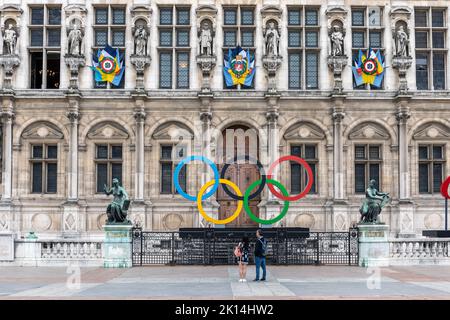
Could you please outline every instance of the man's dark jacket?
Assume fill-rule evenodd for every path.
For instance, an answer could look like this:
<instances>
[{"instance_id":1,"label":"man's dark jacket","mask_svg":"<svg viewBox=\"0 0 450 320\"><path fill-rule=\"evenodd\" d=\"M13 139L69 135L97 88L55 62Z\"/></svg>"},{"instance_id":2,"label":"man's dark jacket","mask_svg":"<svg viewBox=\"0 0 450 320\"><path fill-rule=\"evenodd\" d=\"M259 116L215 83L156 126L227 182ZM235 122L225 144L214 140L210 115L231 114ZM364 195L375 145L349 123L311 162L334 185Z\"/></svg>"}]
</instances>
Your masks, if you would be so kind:
<instances>
[{"instance_id":1,"label":"man's dark jacket","mask_svg":"<svg viewBox=\"0 0 450 320\"><path fill-rule=\"evenodd\" d=\"M254 255L257 257L265 257L265 253L263 249L263 245L262 242L264 242L267 248L267 245L266 240L262 237L256 240Z\"/></svg>"}]
</instances>

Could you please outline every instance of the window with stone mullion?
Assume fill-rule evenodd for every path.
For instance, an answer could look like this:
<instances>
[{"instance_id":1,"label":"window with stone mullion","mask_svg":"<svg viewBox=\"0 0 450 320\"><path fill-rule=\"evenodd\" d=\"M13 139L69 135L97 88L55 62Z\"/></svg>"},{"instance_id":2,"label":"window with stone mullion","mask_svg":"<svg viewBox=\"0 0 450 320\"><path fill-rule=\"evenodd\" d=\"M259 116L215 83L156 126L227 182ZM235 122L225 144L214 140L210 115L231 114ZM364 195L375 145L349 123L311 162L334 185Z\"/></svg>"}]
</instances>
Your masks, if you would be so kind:
<instances>
[{"instance_id":1,"label":"window with stone mullion","mask_svg":"<svg viewBox=\"0 0 450 320\"><path fill-rule=\"evenodd\" d=\"M184 6L172 6L168 7L160 7L159 12L159 26L158 30L159 38L159 89L189 89L190 85L189 77L190 65L190 7Z\"/></svg>"},{"instance_id":2,"label":"window with stone mullion","mask_svg":"<svg viewBox=\"0 0 450 320\"><path fill-rule=\"evenodd\" d=\"M418 150L419 164L418 168L419 188L419 193L426 193L430 194L439 193L441 185L443 180L445 169L445 146L441 144L428 144L426 145L419 145Z\"/></svg>"},{"instance_id":3,"label":"window with stone mullion","mask_svg":"<svg viewBox=\"0 0 450 320\"><path fill-rule=\"evenodd\" d=\"M422 8L418 7L414 9L415 21L415 36L416 58L415 62L416 74L416 85L418 90L446 90L446 70L447 48L446 40L447 28L446 24L447 14L447 10L440 8Z\"/></svg>"},{"instance_id":4,"label":"window with stone mullion","mask_svg":"<svg viewBox=\"0 0 450 320\"><path fill-rule=\"evenodd\" d=\"M61 39L61 6L49 5L34 6L30 6L30 21L29 28L30 40L29 44L30 60L30 88L35 89L58 89L60 85L60 61ZM43 72L45 70L48 72Z\"/></svg>"},{"instance_id":5,"label":"window with stone mullion","mask_svg":"<svg viewBox=\"0 0 450 320\"><path fill-rule=\"evenodd\" d=\"M354 148L354 183L355 193L364 193L368 185L370 180L376 180L378 186L377 187L381 185L381 168L382 164L381 145L373 144L357 144Z\"/></svg>"},{"instance_id":6,"label":"window with stone mullion","mask_svg":"<svg viewBox=\"0 0 450 320\"><path fill-rule=\"evenodd\" d=\"M31 193L57 193L57 164L58 160L57 149L57 144L33 144L31 147Z\"/></svg>"},{"instance_id":7,"label":"window with stone mullion","mask_svg":"<svg viewBox=\"0 0 450 320\"><path fill-rule=\"evenodd\" d=\"M122 6L114 6L110 5L105 6L99 5L101 6L94 6L93 37L93 45L92 50L96 53L98 49L103 49L107 44L114 48L118 48L124 63L125 57L126 29L126 7ZM106 82L96 82L94 79L94 88L98 88L119 89L124 88L125 71L122 77L122 80L119 86L114 85Z\"/></svg>"}]
</instances>

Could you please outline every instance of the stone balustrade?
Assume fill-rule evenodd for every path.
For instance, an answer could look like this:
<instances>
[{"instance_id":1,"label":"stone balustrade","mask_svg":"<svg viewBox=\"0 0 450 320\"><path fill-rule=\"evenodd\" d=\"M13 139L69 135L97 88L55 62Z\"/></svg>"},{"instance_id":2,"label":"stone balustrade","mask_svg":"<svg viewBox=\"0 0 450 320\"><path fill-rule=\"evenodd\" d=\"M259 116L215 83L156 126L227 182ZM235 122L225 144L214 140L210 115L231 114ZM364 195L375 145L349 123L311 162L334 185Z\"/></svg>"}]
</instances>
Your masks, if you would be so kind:
<instances>
[{"instance_id":1,"label":"stone balustrade","mask_svg":"<svg viewBox=\"0 0 450 320\"><path fill-rule=\"evenodd\" d=\"M87 267L97 267L103 265L103 240L64 239L60 240L28 240L16 239L14 243L15 250L14 261L10 262L0 262L0 265L23 266L70 266L77 265Z\"/></svg>"},{"instance_id":2,"label":"stone balustrade","mask_svg":"<svg viewBox=\"0 0 450 320\"><path fill-rule=\"evenodd\" d=\"M415 265L422 264L430 265L441 264L450 265L450 238L398 238L394 239L389 239L389 265Z\"/></svg>"}]
</instances>

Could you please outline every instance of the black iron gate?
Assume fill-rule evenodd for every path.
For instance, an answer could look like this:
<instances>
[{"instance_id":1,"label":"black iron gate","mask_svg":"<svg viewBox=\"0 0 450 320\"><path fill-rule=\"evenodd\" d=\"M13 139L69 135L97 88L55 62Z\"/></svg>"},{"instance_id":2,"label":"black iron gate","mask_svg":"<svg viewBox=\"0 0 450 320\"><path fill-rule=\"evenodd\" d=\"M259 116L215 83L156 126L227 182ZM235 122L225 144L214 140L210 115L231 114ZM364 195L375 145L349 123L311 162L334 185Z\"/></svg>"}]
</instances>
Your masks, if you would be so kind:
<instances>
[{"instance_id":1,"label":"black iron gate","mask_svg":"<svg viewBox=\"0 0 450 320\"><path fill-rule=\"evenodd\" d=\"M179 232L156 232L144 231L139 228L132 229L133 237L133 249L132 258L134 266L158 264L197 265L224 265L236 263L233 251L239 240L221 235L216 235L213 231L207 232L208 228L198 236L181 237ZM307 231L291 235L286 227L286 232L278 232L274 235L264 237L268 240L267 255L267 263L278 265L358 265L358 234L357 229L351 229L347 232L311 232ZM253 263L252 254L249 263Z\"/></svg>"}]
</instances>

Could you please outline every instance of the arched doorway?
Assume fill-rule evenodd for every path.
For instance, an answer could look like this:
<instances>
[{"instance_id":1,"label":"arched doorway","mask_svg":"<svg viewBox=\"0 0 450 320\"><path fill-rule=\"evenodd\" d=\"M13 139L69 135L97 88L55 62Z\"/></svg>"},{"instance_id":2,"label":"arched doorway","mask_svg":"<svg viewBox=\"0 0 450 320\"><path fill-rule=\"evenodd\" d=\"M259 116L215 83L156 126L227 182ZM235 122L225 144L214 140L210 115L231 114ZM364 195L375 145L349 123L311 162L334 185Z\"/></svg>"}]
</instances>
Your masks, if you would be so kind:
<instances>
[{"instance_id":1,"label":"arched doorway","mask_svg":"<svg viewBox=\"0 0 450 320\"><path fill-rule=\"evenodd\" d=\"M255 157L259 160L259 139L256 131L252 132L250 128L244 125L235 125L225 128L222 132L222 161L217 165L220 171L225 164L225 160L227 156L231 157L231 152L233 157L240 155ZM255 181L261 178L257 165L248 161L237 161L239 162L230 164L225 174L225 178L231 181L237 185L243 194L248 187ZM222 187L219 187L216 198L219 205L219 219L223 219L231 216L235 211L237 207L237 202L224 191ZM230 227L253 227L258 225L242 210L241 213L236 220L226 226ZM261 200L261 194L249 201L250 208L255 215L259 217L259 209L258 205ZM227 136L233 138L233 143L228 143L229 146L233 145L233 151L226 153L227 141ZM244 138L238 138L239 134L251 132L253 134L244 134ZM237 133L230 136L230 131L227 134L227 130L231 130ZM253 140L256 139L256 144Z\"/></svg>"}]
</instances>

